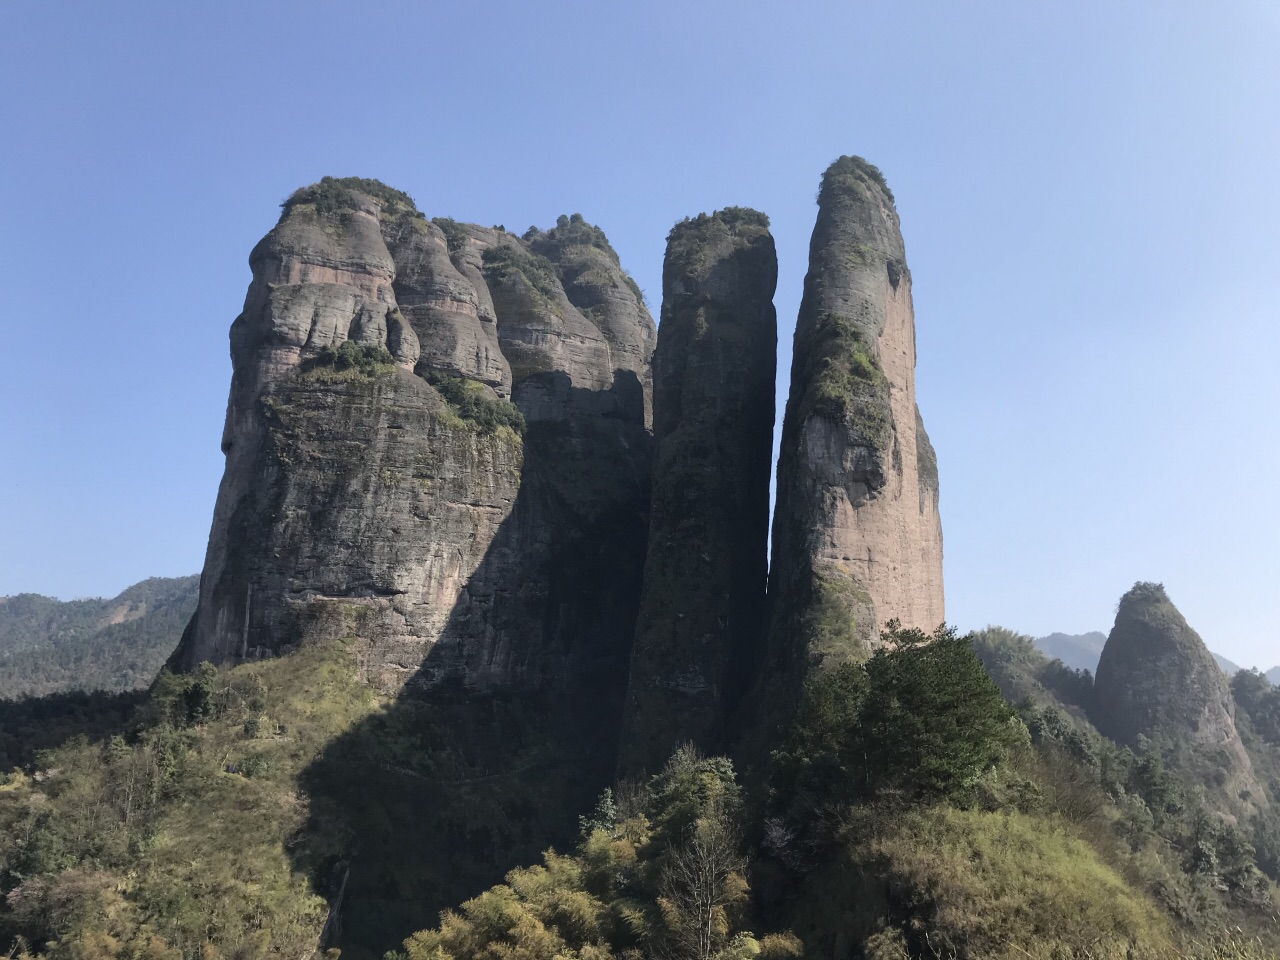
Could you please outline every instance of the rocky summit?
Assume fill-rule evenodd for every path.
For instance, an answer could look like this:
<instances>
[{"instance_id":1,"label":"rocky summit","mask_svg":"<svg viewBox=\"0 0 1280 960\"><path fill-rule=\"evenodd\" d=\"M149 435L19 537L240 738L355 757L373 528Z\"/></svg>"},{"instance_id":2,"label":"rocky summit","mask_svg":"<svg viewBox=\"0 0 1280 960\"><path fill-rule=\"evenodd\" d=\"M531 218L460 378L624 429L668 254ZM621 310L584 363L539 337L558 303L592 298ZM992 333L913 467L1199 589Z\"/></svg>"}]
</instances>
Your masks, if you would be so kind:
<instances>
[{"instance_id":1,"label":"rocky summit","mask_svg":"<svg viewBox=\"0 0 1280 960\"><path fill-rule=\"evenodd\" d=\"M765 604L770 470L776 363L776 315L772 301L777 279L777 259L766 216L750 209L731 208L677 223L668 239L663 275L663 302L655 364L654 425L656 442L652 510L642 598L632 662L620 767L627 775L657 770L680 742L688 739L706 751L725 751L733 745L728 720L746 690L755 661Z\"/></svg>"},{"instance_id":2,"label":"rocky summit","mask_svg":"<svg viewBox=\"0 0 1280 960\"><path fill-rule=\"evenodd\" d=\"M841 157L827 169L822 180L804 290L795 333L789 397L783 425L774 520L770 596L773 619L766 676L770 683L797 686L813 669L862 658L879 643L880 629L890 619L929 632L943 622L942 542L937 461L914 398L915 334L910 277L894 200L879 170L857 157Z\"/></svg>"}]
</instances>

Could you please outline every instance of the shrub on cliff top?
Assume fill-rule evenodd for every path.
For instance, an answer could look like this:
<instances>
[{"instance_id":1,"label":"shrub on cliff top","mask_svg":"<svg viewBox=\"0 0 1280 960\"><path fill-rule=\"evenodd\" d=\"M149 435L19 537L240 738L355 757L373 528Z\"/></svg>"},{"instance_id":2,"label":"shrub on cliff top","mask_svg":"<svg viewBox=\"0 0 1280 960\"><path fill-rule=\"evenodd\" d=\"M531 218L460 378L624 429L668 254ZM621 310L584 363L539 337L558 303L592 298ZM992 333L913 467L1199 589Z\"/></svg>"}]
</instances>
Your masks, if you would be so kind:
<instances>
[{"instance_id":1,"label":"shrub on cliff top","mask_svg":"<svg viewBox=\"0 0 1280 960\"><path fill-rule=\"evenodd\" d=\"M329 214L350 208L355 204L351 194L355 192L362 193L381 202L385 208L394 209L401 208L405 211L421 216L412 197L375 179L353 177L337 178L326 176L316 183L297 190L280 204L286 216L298 204L314 204L317 213Z\"/></svg>"},{"instance_id":2,"label":"shrub on cliff top","mask_svg":"<svg viewBox=\"0 0 1280 960\"><path fill-rule=\"evenodd\" d=\"M894 203L894 196L879 168L859 156L841 156L828 167L823 176L819 194L819 200L852 193L858 196L865 196L865 183L869 181L879 187L890 202Z\"/></svg>"},{"instance_id":3,"label":"shrub on cliff top","mask_svg":"<svg viewBox=\"0 0 1280 960\"><path fill-rule=\"evenodd\" d=\"M522 279L539 294L548 299L555 299L560 287L557 273L551 262L539 254L528 252L514 245L501 245L486 249L482 256L486 279L499 284L510 282L518 278Z\"/></svg>"}]
</instances>

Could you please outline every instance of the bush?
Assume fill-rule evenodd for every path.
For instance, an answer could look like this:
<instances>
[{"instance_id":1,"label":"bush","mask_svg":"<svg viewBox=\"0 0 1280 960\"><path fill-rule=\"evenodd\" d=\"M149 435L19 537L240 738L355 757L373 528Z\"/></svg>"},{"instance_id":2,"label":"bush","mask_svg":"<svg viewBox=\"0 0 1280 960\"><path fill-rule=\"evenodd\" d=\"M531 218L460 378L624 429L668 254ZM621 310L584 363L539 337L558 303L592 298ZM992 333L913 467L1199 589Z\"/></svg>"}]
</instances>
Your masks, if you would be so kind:
<instances>
[{"instance_id":1,"label":"bush","mask_svg":"<svg viewBox=\"0 0 1280 960\"><path fill-rule=\"evenodd\" d=\"M859 156L841 156L828 167L823 176L820 189L819 200L842 196L865 197L865 184L870 183L878 187L885 195L890 203L894 202L894 196L879 168Z\"/></svg>"},{"instance_id":2,"label":"bush","mask_svg":"<svg viewBox=\"0 0 1280 960\"><path fill-rule=\"evenodd\" d=\"M421 216L412 197L375 179L353 177L337 178L326 176L316 183L297 190L281 203L284 215L300 204L313 204L318 214L326 215L352 208L355 203L351 193L361 193L381 202L385 210L400 210Z\"/></svg>"},{"instance_id":3,"label":"bush","mask_svg":"<svg viewBox=\"0 0 1280 960\"><path fill-rule=\"evenodd\" d=\"M481 435L491 435L504 426L521 435L526 428L525 418L510 401L489 397L480 383L464 378L435 373L430 373L426 379L441 395L457 416L473 425Z\"/></svg>"},{"instance_id":4,"label":"bush","mask_svg":"<svg viewBox=\"0 0 1280 960\"><path fill-rule=\"evenodd\" d=\"M303 361L301 370L304 377L322 381L339 380L370 379L389 372L393 369L395 359L383 345L358 344L346 339L337 348L326 347L316 355Z\"/></svg>"}]
</instances>

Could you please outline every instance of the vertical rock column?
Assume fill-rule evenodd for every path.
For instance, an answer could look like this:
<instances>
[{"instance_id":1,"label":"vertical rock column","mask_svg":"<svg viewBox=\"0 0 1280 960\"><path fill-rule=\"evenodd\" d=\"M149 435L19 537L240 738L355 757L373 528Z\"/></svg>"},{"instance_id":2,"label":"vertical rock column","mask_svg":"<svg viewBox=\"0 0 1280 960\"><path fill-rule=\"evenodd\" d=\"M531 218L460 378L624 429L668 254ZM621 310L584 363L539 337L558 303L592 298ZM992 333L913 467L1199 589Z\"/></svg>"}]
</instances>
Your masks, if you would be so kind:
<instances>
[{"instance_id":1,"label":"vertical rock column","mask_svg":"<svg viewBox=\"0 0 1280 960\"><path fill-rule=\"evenodd\" d=\"M765 606L769 493L776 358L776 316L772 301L777 279L777 260L766 216L740 207L678 223L669 235L663 275L663 302L654 367L654 427L656 448L649 541L620 753L621 772L633 776L658 769L678 743L689 739L707 751L726 747L726 719L738 706L755 663Z\"/></svg>"},{"instance_id":2,"label":"vertical rock column","mask_svg":"<svg viewBox=\"0 0 1280 960\"><path fill-rule=\"evenodd\" d=\"M877 168L856 157L841 157L825 171L795 336L790 390L781 443L770 584L772 624L764 683L774 688L789 684L793 695L811 670L865 656L879 642L879 629L889 618L930 632L943 621L942 547L936 460L914 400L915 336L910 277L892 195Z\"/></svg>"}]
</instances>

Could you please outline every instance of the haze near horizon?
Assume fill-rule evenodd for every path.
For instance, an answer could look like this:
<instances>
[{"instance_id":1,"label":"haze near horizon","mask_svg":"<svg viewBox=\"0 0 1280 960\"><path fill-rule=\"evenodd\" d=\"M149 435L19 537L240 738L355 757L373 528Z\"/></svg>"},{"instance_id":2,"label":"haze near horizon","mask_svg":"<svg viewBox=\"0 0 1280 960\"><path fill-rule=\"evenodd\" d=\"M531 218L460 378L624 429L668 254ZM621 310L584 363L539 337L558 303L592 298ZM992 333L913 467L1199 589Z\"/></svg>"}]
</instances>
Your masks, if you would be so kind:
<instances>
[{"instance_id":1,"label":"haze near horizon","mask_svg":"<svg viewBox=\"0 0 1280 960\"><path fill-rule=\"evenodd\" d=\"M587 5L491 3L482 8L228 3L201 9L135 2L79 11L14 4L0 10L1 167L8 205L0 236L10 367L0 387L0 594L111 595L145 577L199 571L223 460L218 448L230 372L226 337L249 278L245 260L291 190L326 175L375 177L412 195L425 214L525 230L576 210L602 227L658 313L663 240L677 219L731 204L768 213L779 252L779 418L820 172L839 154L858 153L882 168L897 198L916 295L919 401L940 461L948 620L965 630L991 622L1036 635L1109 629L1117 598L1136 580L1158 580L1212 649L1244 665L1273 666L1280 613L1280 507L1265 492L1280 467L1280 381L1275 377L1280 145L1273 122L1280 104L1280 13L1260 1L1207 9L1191 3L1075 4L1060 11L1005 3L813 4L782 13L763 3Z\"/></svg>"}]
</instances>

